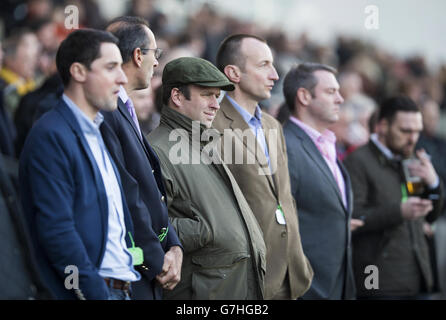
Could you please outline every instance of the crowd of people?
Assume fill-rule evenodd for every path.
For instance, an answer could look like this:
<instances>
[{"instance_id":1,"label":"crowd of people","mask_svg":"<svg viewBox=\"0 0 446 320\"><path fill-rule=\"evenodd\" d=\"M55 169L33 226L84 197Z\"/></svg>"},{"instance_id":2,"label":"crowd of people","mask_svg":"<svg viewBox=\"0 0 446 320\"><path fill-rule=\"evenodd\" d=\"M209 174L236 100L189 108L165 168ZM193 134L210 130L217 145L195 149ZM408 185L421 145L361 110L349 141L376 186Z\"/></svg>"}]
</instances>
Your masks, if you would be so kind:
<instances>
[{"instance_id":1,"label":"crowd of people","mask_svg":"<svg viewBox=\"0 0 446 320\"><path fill-rule=\"evenodd\" d=\"M437 135L440 115L446 104L446 65L432 72L422 57L401 58L359 39L339 37L333 46L318 45L305 33L296 37L224 15L206 4L190 18L180 32L153 1L134 0L124 15L106 22L94 0L69 1L80 8L79 29L71 30L64 25L66 1L28 0L19 6L14 2L3 2L2 17L5 29L0 52L0 89L1 211L8 212L2 233L20 248L16 270L27 274L16 291L9 291L16 278L5 272L1 298L112 299L236 299L240 300L351 299L433 299L446 297L446 225L443 182L446 178L446 141ZM78 269L77 280L67 285L67 266ZM23 271L22 261L30 262Z\"/></svg>"}]
</instances>

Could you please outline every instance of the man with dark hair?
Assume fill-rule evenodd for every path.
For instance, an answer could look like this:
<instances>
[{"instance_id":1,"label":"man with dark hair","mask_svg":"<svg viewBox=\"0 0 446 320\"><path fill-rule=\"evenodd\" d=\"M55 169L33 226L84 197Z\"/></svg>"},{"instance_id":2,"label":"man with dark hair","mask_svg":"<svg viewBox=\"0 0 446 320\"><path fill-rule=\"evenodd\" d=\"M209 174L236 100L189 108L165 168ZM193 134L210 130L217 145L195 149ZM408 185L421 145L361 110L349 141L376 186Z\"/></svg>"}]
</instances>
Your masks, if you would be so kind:
<instances>
[{"instance_id":1,"label":"man with dark hair","mask_svg":"<svg viewBox=\"0 0 446 320\"><path fill-rule=\"evenodd\" d=\"M35 124L25 143L21 158L19 171L21 198L40 273L46 285L56 299L130 299L130 283L140 279L140 274L134 269L135 257L129 249L133 231L131 219L122 191L119 174L104 144L99 128L103 118L99 111L115 109L120 85L125 85L127 79L121 67L122 59L117 46L118 40L108 32L87 29L74 31L61 43L56 58L57 68L64 82L64 93L58 104Z\"/></svg>"},{"instance_id":2,"label":"man with dark hair","mask_svg":"<svg viewBox=\"0 0 446 320\"><path fill-rule=\"evenodd\" d=\"M423 231L423 225L425 221L430 223L436 220L441 210L443 191L442 183L435 171L427 154L423 149L415 151L415 146L423 127L422 116L417 106L409 97L397 96L383 100L375 128L377 133L372 134L368 144L357 149L346 158L345 164L350 173L354 195L354 206L353 216L364 220L364 226L353 232L353 262L358 298L399 299L420 299L432 289L433 280L428 247ZM419 192L415 191L406 174L419 179ZM402 161L410 158L412 163L403 168ZM375 274L370 275L370 266L376 266Z\"/></svg>"},{"instance_id":3,"label":"man with dark hair","mask_svg":"<svg viewBox=\"0 0 446 320\"><path fill-rule=\"evenodd\" d=\"M223 72L225 67L228 65L239 65L243 69L244 69L247 57L242 53L241 49L241 44L243 40L248 38L257 40L262 43L266 44L266 40L262 38L255 35L245 34L235 34L225 38L220 45L217 53L216 62L218 69Z\"/></svg>"},{"instance_id":4,"label":"man with dark hair","mask_svg":"<svg viewBox=\"0 0 446 320\"><path fill-rule=\"evenodd\" d=\"M182 257L182 248L177 235L168 218L166 203L166 195L162 179L161 170L158 159L148 142L141 132L133 103L129 96L133 91L147 88L161 54L161 49L157 48L155 38L146 21L140 18L123 16L115 19L106 28L119 38L119 48L124 61L123 68L129 82L120 88L117 111L109 112L104 112L104 123L101 127L101 132L120 173L125 194L135 228L135 244L143 250L143 261L137 267L143 276L142 280L133 286L133 298L138 299L162 299L162 288L172 290L180 280Z\"/></svg>"},{"instance_id":5,"label":"man with dark hair","mask_svg":"<svg viewBox=\"0 0 446 320\"><path fill-rule=\"evenodd\" d=\"M264 40L252 35L232 35L225 39L220 46L217 56L217 64L221 70L235 86L235 90L227 93L221 103L221 108L215 118L214 125L217 130L225 133L222 145L222 156L238 183L262 229L267 249L267 264L265 280L265 299L295 299L305 293L310 286L313 274L311 267L303 252L301 242L295 204L291 193L285 142L281 125L273 117L261 112L258 102L271 97L270 93L278 76L273 64L273 57L270 49Z\"/></svg>"},{"instance_id":6,"label":"man with dark hair","mask_svg":"<svg viewBox=\"0 0 446 320\"><path fill-rule=\"evenodd\" d=\"M336 78L336 69L325 65L314 63L303 63L292 68L284 78L283 91L291 115L284 125L284 133L287 147L292 193L296 201L299 214L300 230L303 248L314 270L314 277L311 287L302 298L307 299L355 299L355 291L351 258L351 235L350 224L352 209L352 194L349 176L342 164L337 160L335 142L337 137L328 128L339 120L339 108L343 101Z\"/></svg>"},{"instance_id":7,"label":"man with dark hair","mask_svg":"<svg viewBox=\"0 0 446 320\"><path fill-rule=\"evenodd\" d=\"M170 90L170 96L167 103L162 110L160 125L148 136L160 159L166 184L169 214L184 246L185 252L181 283L171 292L166 292L166 299L199 299L247 300L263 298L265 259L266 250L261 230L251 210L233 176L219 157L217 149L207 152L206 142L194 141L194 136L212 138L221 136L211 128L214 117L219 108L218 100L220 89L233 90L234 86L216 67L206 60L193 57L185 57L173 60L166 65L163 72L163 92ZM181 147L181 161L177 162L174 151ZM179 137L180 141L170 139L173 134Z\"/></svg>"}]
</instances>

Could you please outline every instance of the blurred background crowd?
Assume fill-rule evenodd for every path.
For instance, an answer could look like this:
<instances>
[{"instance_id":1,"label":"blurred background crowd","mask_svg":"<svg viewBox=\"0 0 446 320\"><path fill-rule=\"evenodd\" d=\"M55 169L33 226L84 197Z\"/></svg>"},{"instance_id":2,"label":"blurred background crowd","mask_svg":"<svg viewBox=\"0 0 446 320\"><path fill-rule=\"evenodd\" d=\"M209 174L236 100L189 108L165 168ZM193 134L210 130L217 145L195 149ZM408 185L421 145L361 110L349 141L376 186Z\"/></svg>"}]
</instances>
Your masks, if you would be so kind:
<instances>
[{"instance_id":1,"label":"blurred background crowd","mask_svg":"<svg viewBox=\"0 0 446 320\"><path fill-rule=\"evenodd\" d=\"M394 55L391 50L361 38L339 34L328 44L314 40L310 31L285 32L281 25L263 25L252 19L243 19L220 9L217 1L186 1L133 0L117 2L115 11L120 15L124 14L141 16L148 20L157 38L158 46L165 51L156 70L151 88L141 91L135 103L143 130L147 133L158 125L161 99L157 99L164 65L172 59L182 56L198 56L214 62L219 43L228 35L234 33L253 33L266 38L274 53L276 67L281 79L293 64L303 61L319 62L334 66L338 69L341 92L345 100L341 119L333 130L337 133L340 157L368 140L370 117L383 98L396 92L407 94L425 111L425 130L432 135L445 134L439 122L446 107L446 64L442 65L436 61L428 61L424 55ZM2 136L9 138L2 142L2 153L18 156L27 133L35 117L42 112L50 99L54 98L61 89L54 62L58 45L71 30L66 28L66 20L71 11L66 11L67 6L75 5L79 12L78 27L103 28L108 20L103 13L101 1L89 0L30 0L26 1L6 0L1 2L1 42L2 46L0 84L4 100ZM283 103L281 80L274 87L272 98L262 103L261 107L280 120L287 118L287 108L281 108Z\"/></svg>"},{"instance_id":2,"label":"blurred background crowd","mask_svg":"<svg viewBox=\"0 0 446 320\"><path fill-rule=\"evenodd\" d=\"M142 131L146 134L158 125L162 106L160 90L162 70L165 64L173 59L183 56L202 57L214 63L219 43L228 35L234 33L248 33L258 35L266 39L274 54L275 66L281 79L275 85L270 99L261 103L261 108L283 122L288 116L288 109L284 104L281 81L291 66L302 61L320 62L336 67L342 95L345 101L341 109L341 119L332 129L337 134L338 154L341 159L347 154L368 141L374 112L386 96L398 93L406 94L416 102L423 112L426 136L435 138L446 135L445 125L441 126L446 110L446 65L438 61L430 61L423 53L406 55L396 54L390 49L362 38L339 33L327 44L313 38L311 30L285 31L281 25L262 24L252 19L244 19L237 13L239 8L231 10L220 10L219 1L177 0L130 0L126 1L107 1L106 6L114 7L115 15L136 15L147 19L156 37L158 45L164 52L153 78L150 88L140 91L134 101ZM103 9L105 1L85 0L2 0L0 4L0 89L1 93L0 112L0 148L2 153L10 158L18 158L32 124L62 92L62 86L55 65L55 57L59 43L73 30L66 28L67 6L74 5L79 11L79 27L103 28L112 17ZM444 163L443 169L437 168L441 177L445 176ZM269 6L280 5L281 1L272 1ZM248 6L257 2L246 1ZM404 15L404 9L397 14ZM357 14L365 17L363 11Z\"/></svg>"}]
</instances>

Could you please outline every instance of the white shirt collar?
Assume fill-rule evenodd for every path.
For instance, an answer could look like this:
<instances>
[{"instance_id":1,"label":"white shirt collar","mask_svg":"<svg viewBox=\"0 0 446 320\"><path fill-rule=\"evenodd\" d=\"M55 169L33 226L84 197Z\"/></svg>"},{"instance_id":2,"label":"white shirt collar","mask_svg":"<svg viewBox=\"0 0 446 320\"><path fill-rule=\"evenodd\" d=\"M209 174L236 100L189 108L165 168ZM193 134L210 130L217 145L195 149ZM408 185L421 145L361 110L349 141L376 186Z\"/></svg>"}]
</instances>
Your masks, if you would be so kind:
<instances>
[{"instance_id":1,"label":"white shirt collar","mask_svg":"<svg viewBox=\"0 0 446 320\"><path fill-rule=\"evenodd\" d=\"M119 95L119 97L123 102L125 104L129 98L129 97L126 91L122 85L121 84L119 91L118 97Z\"/></svg>"},{"instance_id":2,"label":"white shirt collar","mask_svg":"<svg viewBox=\"0 0 446 320\"><path fill-rule=\"evenodd\" d=\"M390 150L389 148L388 148L383 144L379 141L378 136L376 133L374 133L370 135L370 139L378 148L385 156L387 158L391 160L398 158L398 156L394 155Z\"/></svg>"}]
</instances>

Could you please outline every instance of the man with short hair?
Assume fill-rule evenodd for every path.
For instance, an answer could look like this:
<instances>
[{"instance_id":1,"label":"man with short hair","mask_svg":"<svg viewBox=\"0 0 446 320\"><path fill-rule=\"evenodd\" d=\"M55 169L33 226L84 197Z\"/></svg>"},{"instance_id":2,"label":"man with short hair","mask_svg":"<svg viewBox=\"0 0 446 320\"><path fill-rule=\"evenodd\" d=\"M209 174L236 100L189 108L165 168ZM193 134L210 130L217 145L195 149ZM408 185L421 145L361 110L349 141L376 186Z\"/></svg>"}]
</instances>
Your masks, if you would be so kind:
<instances>
[{"instance_id":1,"label":"man with short hair","mask_svg":"<svg viewBox=\"0 0 446 320\"><path fill-rule=\"evenodd\" d=\"M104 144L99 129L103 118L99 111L115 109L119 86L126 83L127 79L121 67L122 59L117 45L118 40L108 32L87 29L74 31L60 45L56 59L57 67L64 84L64 94L56 106L35 123L25 143L19 169L21 198L40 273L44 283L56 299L130 299L130 283L140 279L140 275L133 267L134 258L129 249L133 227L121 187L119 174Z\"/></svg>"},{"instance_id":2,"label":"man with short hair","mask_svg":"<svg viewBox=\"0 0 446 320\"><path fill-rule=\"evenodd\" d=\"M163 98L164 104L159 127L150 133L149 140L159 156L167 192L167 198L170 218L181 239L185 252L181 281L173 291L164 293L167 299L211 299L230 300L260 299L264 297L263 289L266 250L261 230L235 179L221 159L216 145L220 138L220 134L210 127L219 108L218 100L220 89L233 90L234 86L216 67L209 62L200 58L184 57L169 62L165 67L163 74Z\"/></svg>"},{"instance_id":3,"label":"man with short hair","mask_svg":"<svg viewBox=\"0 0 446 320\"><path fill-rule=\"evenodd\" d=\"M41 49L36 35L28 29L22 28L13 31L11 36L3 41L4 58L3 56L4 64L0 71L0 90L4 90L5 106L10 117L13 118L21 97L30 92L36 89L36 82L35 75L38 65L38 59Z\"/></svg>"},{"instance_id":4,"label":"man with short hair","mask_svg":"<svg viewBox=\"0 0 446 320\"><path fill-rule=\"evenodd\" d=\"M378 299L419 299L432 289L433 280L428 247L423 230L424 221L431 223L436 220L441 211L443 192L442 184L423 148L415 152L415 146L423 127L422 116L417 106L410 98L403 96L394 96L383 101L376 126L376 133L372 135L368 144L357 149L346 158L345 164L350 174L354 196L353 216L364 220L364 226L353 232L353 262L358 298ZM416 176L421 180L420 193L412 193L412 186L407 186L401 160L415 158L407 168L411 175ZM377 267L373 275L369 275L370 271L366 272L366 267L372 265ZM368 283L365 277L370 277Z\"/></svg>"},{"instance_id":5,"label":"man with short hair","mask_svg":"<svg viewBox=\"0 0 446 320\"><path fill-rule=\"evenodd\" d=\"M308 291L313 275L313 271L302 249L295 204L291 193L285 142L281 125L272 117L260 111L259 102L270 97L274 82L279 79L273 64L273 57L270 49L264 39L251 35L239 34L230 36L221 43L217 56L217 66L235 86L235 90L227 93L221 103L221 108L215 118L214 125L217 130L225 133L222 146L224 160L234 176L262 228L267 249L267 263L265 283L265 299L295 299Z\"/></svg>"},{"instance_id":6,"label":"man with short hair","mask_svg":"<svg viewBox=\"0 0 446 320\"><path fill-rule=\"evenodd\" d=\"M345 168L337 159L335 143L337 137L328 128L339 120L339 109L343 101L336 78L336 70L330 66L314 63L303 63L292 68L285 77L283 85L284 96L291 113L289 120L284 124L284 133L287 147L292 193L296 201L299 214L300 230L303 248L314 270L314 278L310 288L302 298L307 299L355 299L355 291L351 258L351 235L350 224L352 209L352 194L349 176ZM359 220L353 221L359 224L363 223Z\"/></svg>"},{"instance_id":7,"label":"man with short hair","mask_svg":"<svg viewBox=\"0 0 446 320\"><path fill-rule=\"evenodd\" d=\"M158 159L148 142L141 132L133 103L128 94L136 90L147 88L161 54L161 49L157 48L155 38L146 21L142 18L123 16L111 21L107 29L119 39L119 47L123 60L123 69L128 79L128 83L121 86L119 93L118 108L112 112L104 112L104 122L101 128L101 132L120 173L126 198L132 217L135 229L135 246L143 249L143 260L136 266L143 276L143 280L133 285L134 299L162 299L162 288L173 289L180 279L180 275L182 259L182 249L178 238L168 219L166 203L166 195L162 181L161 170Z\"/></svg>"}]
</instances>

